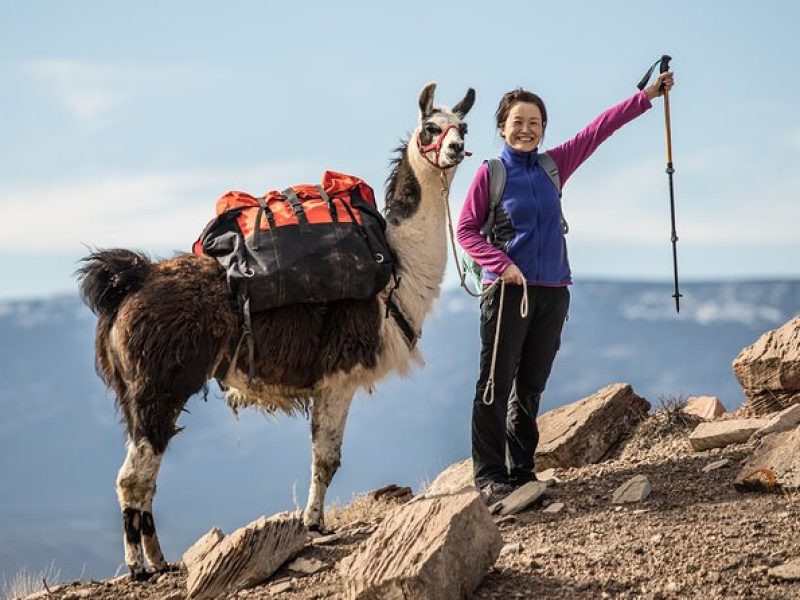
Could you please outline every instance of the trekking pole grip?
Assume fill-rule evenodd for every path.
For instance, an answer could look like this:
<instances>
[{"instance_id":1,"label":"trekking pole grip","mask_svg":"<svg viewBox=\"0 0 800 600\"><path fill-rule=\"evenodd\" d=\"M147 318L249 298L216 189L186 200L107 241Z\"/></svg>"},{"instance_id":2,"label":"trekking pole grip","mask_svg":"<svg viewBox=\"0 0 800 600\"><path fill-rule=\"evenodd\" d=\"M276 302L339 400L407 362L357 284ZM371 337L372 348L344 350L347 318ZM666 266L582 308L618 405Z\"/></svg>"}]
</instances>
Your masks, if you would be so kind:
<instances>
[{"instance_id":1,"label":"trekking pole grip","mask_svg":"<svg viewBox=\"0 0 800 600\"><path fill-rule=\"evenodd\" d=\"M672 58L671 57L667 55L663 55L660 60L659 74L660 73L664 73L668 71L669 69L669 62L670 62Z\"/></svg>"}]
</instances>

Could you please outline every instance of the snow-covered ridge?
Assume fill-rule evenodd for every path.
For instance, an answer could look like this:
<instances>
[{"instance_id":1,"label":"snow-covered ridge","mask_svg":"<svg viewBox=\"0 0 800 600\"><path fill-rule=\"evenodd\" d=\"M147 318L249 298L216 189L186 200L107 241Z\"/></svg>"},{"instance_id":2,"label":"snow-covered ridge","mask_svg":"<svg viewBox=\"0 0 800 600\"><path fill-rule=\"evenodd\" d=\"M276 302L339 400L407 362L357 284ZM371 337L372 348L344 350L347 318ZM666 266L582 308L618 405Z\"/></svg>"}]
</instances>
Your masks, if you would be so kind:
<instances>
[{"instance_id":1,"label":"snow-covered ridge","mask_svg":"<svg viewBox=\"0 0 800 600\"><path fill-rule=\"evenodd\" d=\"M69 321L75 321L90 320L94 318L90 310L83 305L77 296L55 296L49 298L29 300L17 300L0 302L0 323L5 323L15 327L27 329L47 324L62 323Z\"/></svg>"},{"instance_id":2,"label":"snow-covered ridge","mask_svg":"<svg viewBox=\"0 0 800 600\"><path fill-rule=\"evenodd\" d=\"M751 326L774 326L785 322L800 311L800 282L750 282L746 283L700 284L684 287L680 315L676 314L674 300L670 289L663 285L656 289L644 289L634 294L630 294L620 303L620 310L625 319L654 321L678 319L692 321L702 325L721 323L739 323Z\"/></svg>"}]
</instances>

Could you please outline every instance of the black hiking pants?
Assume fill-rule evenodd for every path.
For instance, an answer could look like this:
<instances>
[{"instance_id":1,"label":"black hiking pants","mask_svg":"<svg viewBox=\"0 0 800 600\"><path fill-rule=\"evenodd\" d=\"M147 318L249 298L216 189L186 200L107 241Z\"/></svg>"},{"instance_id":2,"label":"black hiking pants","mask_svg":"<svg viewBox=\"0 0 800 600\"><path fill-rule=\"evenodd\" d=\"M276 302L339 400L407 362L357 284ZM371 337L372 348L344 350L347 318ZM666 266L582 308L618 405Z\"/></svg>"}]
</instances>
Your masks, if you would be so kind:
<instances>
[{"instance_id":1,"label":"black hiking pants","mask_svg":"<svg viewBox=\"0 0 800 600\"><path fill-rule=\"evenodd\" d=\"M536 420L541 394L544 390L555 357L560 345L562 328L568 312L570 296L568 287L548 287L528 286L529 305L528 316L523 319L520 315L520 304L523 286L506 284L494 376L494 398L488 397L484 403L484 392L490 372L501 291L499 284L481 300L480 332L481 336L480 373L473 404L472 423L472 453L475 483L479 488L491 482L521 484L533 479L534 455L539 436Z\"/></svg>"}]
</instances>

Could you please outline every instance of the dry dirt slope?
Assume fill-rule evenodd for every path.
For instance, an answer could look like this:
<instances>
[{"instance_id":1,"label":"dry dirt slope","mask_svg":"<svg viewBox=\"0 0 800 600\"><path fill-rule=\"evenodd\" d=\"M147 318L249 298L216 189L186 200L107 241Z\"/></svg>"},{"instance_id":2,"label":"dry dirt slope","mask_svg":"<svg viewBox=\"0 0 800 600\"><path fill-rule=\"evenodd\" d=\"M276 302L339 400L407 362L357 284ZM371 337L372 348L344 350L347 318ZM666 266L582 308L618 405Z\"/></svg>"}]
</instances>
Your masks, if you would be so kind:
<instances>
[{"instance_id":1,"label":"dry dirt slope","mask_svg":"<svg viewBox=\"0 0 800 600\"><path fill-rule=\"evenodd\" d=\"M543 513L541 507L498 522L508 548L474 594L479 599L548 598L800 598L800 582L779 581L768 576L768 569L800 555L800 497L796 495L740 495L730 486L742 459L751 451L750 445L731 446L724 450L693 454L686 439L694 423L677 421L662 415L649 417L615 456L602 464L556 472L562 481L551 488L547 502L563 502L566 508L556 514ZM302 556L315 557L333 566L309 577L297 577L284 567L265 585L229 597L257 600L271 598L307 600L339 597L341 586L334 564L353 550L390 506L363 498L339 514L339 530L352 532L333 545L307 547ZM114 582L77 583L54 591L48 598L67 600L76 598L180 600L184 597L185 575L169 574L147 583L132 583L123 578ZM653 494L641 504L616 507L609 502L614 488L638 473L649 476ZM728 458L728 466L703 474L705 464Z\"/></svg>"}]
</instances>

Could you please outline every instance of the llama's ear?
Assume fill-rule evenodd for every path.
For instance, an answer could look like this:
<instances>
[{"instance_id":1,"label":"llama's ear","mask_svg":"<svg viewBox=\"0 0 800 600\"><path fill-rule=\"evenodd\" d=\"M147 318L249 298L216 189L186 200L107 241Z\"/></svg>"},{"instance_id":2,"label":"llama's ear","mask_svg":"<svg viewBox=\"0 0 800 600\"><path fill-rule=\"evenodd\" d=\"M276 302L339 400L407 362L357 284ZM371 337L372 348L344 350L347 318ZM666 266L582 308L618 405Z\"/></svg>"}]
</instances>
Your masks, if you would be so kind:
<instances>
[{"instance_id":1,"label":"llama's ear","mask_svg":"<svg viewBox=\"0 0 800 600\"><path fill-rule=\"evenodd\" d=\"M433 110L433 100L436 87L436 82L430 82L421 90L419 97L420 116L421 120L426 118Z\"/></svg>"},{"instance_id":2,"label":"llama's ear","mask_svg":"<svg viewBox=\"0 0 800 600\"><path fill-rule=\"evenodd\" d=\"M473 88L469 88L464 98L455 105L452 110L453 112L463 119L473 106L475 101L475 91Z\"/></svg>"}]
</instances>

